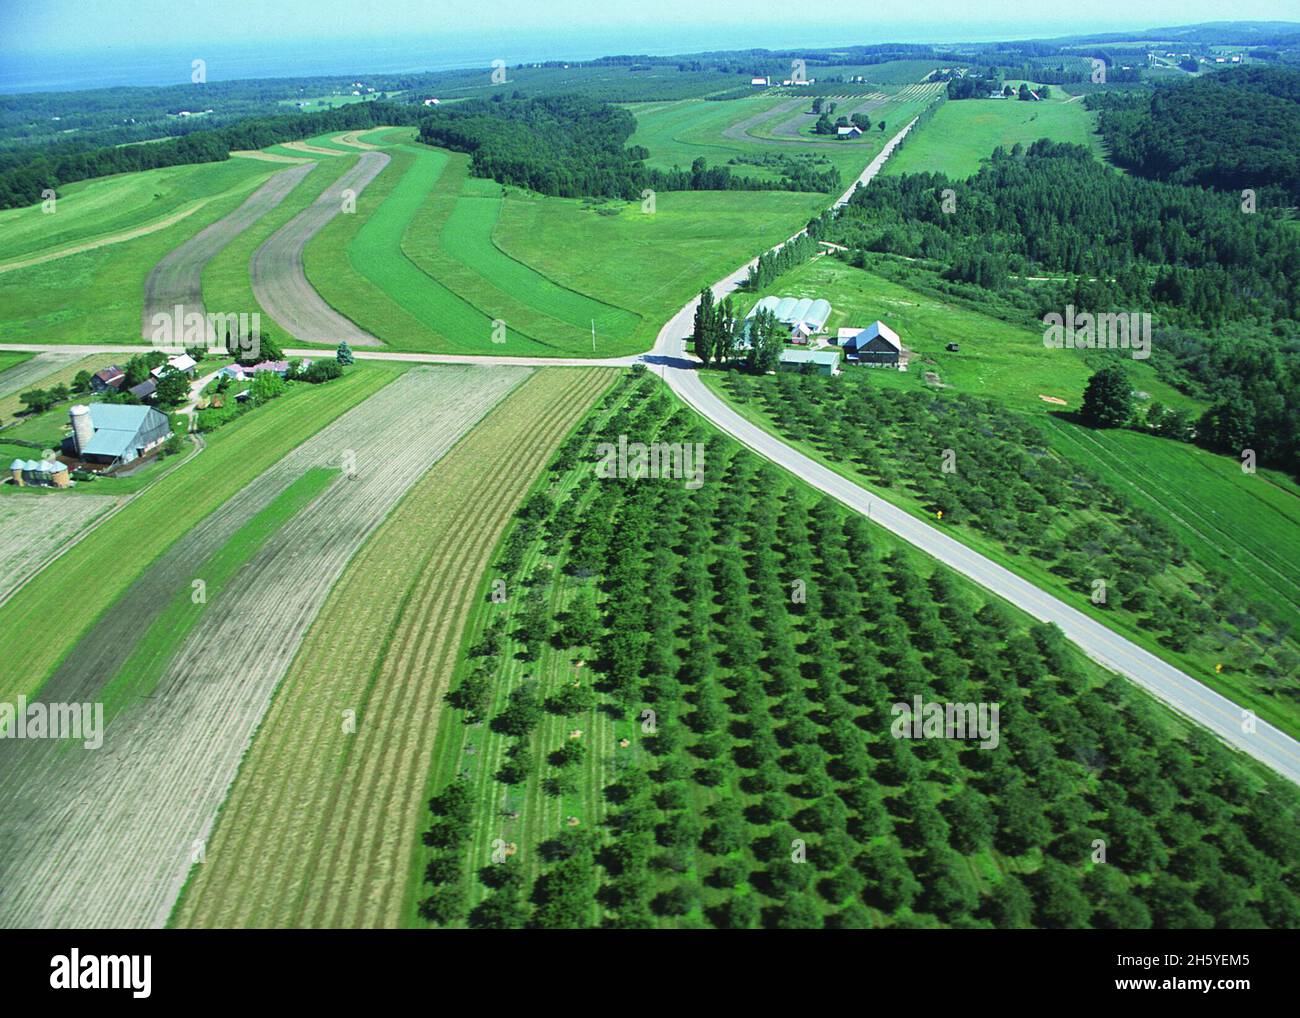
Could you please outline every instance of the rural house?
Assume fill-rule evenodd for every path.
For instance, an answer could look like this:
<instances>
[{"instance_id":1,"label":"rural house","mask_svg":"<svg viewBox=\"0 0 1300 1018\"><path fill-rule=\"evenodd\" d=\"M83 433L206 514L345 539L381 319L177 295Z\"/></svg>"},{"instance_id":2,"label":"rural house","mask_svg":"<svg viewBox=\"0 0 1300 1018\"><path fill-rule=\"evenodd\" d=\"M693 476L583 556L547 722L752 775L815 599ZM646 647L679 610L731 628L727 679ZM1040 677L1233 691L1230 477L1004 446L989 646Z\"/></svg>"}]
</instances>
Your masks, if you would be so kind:
<instances>
[{"instance_id":1,"label":"rural house","mask_svg":"<svg viewBox=\"0 0 1300 1018\"><path fill-rule=\"evenodd\" d=\"M170 357L165 364L161 364L150 370L154 378L159 378L169 367L188 375L192 375L195 370L197 363L188 353Z\"/></svg>"},{"instance_id":2,"label":"rural house","mask_svg":"<svg viewBox=\"0 0 1300 1018\"><path fill-rule=\"evenodd\" d=\"M143 402L151 401L155 395L157 387L156 382L151 378L129 388L128 391L130 394Z\"/></svg>"}]
</instances>

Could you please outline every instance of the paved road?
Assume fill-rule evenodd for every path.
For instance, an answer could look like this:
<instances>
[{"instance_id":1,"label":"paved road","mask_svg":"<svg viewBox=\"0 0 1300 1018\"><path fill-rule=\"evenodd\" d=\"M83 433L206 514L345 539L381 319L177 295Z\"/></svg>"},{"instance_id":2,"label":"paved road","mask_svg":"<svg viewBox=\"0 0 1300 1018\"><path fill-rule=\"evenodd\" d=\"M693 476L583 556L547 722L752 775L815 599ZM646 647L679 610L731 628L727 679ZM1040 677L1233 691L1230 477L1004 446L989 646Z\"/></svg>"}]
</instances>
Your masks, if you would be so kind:
<instances>
[{"instance_id":1,"label":"paved road","mask_svg":"<svg viewBox=\"0 0 1300 1018\"><path fill-rule=\"evenodd\" d=\"M605 360L422 354L353 350L357 358L434 363L512 364L530 366L625 366L642 360L657 371L682 400L738 441L997 595L1043 621L1057 624L1067 637L1101 665L1125 677L1294 783L1300 784L1300 743L1261 719L1247 726L1243 708L1074 608L953 539L937 527L924 522L844 478L745 420L703 384L697 370L698 362L685 352L685 341L691 332L697 299L687 304L664 325L650 354ZM857 185L869 183L916 120L902 129L835 203L835 208L847 203ZM139 346L52 346L28 344L0 344L0 350L106 352L139 352ZM755 258L712 285L715 298L722 298L742 285ZM289 350L291 356L319 355L320 351Z\"/></svg>"}]
</instances>

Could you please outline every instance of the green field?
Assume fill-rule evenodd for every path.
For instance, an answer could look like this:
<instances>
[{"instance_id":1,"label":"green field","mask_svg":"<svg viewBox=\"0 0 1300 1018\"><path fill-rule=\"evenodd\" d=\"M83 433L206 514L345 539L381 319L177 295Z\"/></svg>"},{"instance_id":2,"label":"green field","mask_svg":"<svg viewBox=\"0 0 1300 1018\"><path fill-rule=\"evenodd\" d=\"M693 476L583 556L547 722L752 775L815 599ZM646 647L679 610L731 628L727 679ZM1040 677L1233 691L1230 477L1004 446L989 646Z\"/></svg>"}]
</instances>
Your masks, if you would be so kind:
<instances>
[{"instance_id":1,"label":"green field","mask_svg":"<svg viewBox=\"0 0 1300 1018\"><path fill-rule=\"evenodd\" d=\"M571 199L546 198L512 191L503 204L494 240L507 255L530 266L559 285L584 293L599 294L605 302L637 312L642 318L630 341L616 346L597 336L597 356L611 356L643 351L652 346L662 324L694 296L705 281L715 280L745 264L757 253L787 238L828 204L826 195L788 192L671 192L658 194L654 214L645 214L638 203L593 204Z\"/></svg>"},{"instance_id":2,"label":"green field","mask_svg":"<svg viewBox=\"0 0 1300 1018\"><path fill-rule=\"evenodd\" d=\"M1063 455L1088 467L1105 481L1162 518L1177 523L1181 537L1203 565L1230 574L1235 583L1257 599L1283 612L1295 631L1300 631L1300 543L1295 539L1300 526L1300 486L1283 474L1267 469L1246 475L1239 461L1192 446L1129 430L1112 430L1101 434L1072 424L1055 415L1046 416L1043 429L1051 445Z\"/></svg>"},{"instance_id":3,"label":"green field","mask_svg":"<svg viewBox=\"0 0 1300 1018\"><path fill-rule=\"evenodd\" d=\"M379 365L356 366L346 377L328 385L300 387L215 433L204 451L139 494L126 507L46 568L0 609L0 628L13 642L0 664L0 697L34 693L79 638L154 559L173 542L251 480L321 428L395 378L401 370ZM78 606L75 618L67 618L67 606L74 597ZM66 625L50 626L51 618L65 618Z\"/></svg>"},{"instance_id":4,"label":"green field","mask_svg":"<svg viewBox=\"0 0 1300 1018\"><path fill-rule=\"evenodd\" d=\"M210 187L214 197L191 215L157 231L122 242L105 245L35 265L0 273L0 331L6 342L71 343L139 343L144 282L160 258L210 224L234 210L280 166L260 160L234 159L225 162L174 168L192 175L188 183L198 191ZM113 179L129 190L137 186L130 175Z\"/></svg>"},{"instance_id":5,"label":"green field","mask_svg":"<svg viewBox=\"0 0 1300 1018\"><path fill-rule=\"evenodd\" d=\"M947 101L914 137L910 135L883 169L885 174L940 172L954 178L964 178L975 173L996 147L1010 148L1018 143L1027 146L1042 137L1089 147L1100 157L1102 153L1101 140L1095 129L1096 115L1085 109L1083 103L1054 97L1040 102L1022 102L1015 99L973 99Z\"/></svg>"},{"instance_id":6,"label":"green field","mask_svg":"<svg viewBox=\"0 0 1300 1018\"><path fill-rule=\"evenodd\" d=\"M420 268L402 252L401 240L414 215L426 202L447 163L448 154L430 149L426 154L389 149L392 161L359 197L356 215L336 217L308 244L303 261L310 281L327 301L358 324L396 348L445 350L490 345L492 336L491 319ZM537 342L514 331L511 353L522 347L537 353Z\"/></svg>"},{"instance_id":7,"label":"green field","mask_svg":"<svg viewBox=\"0 0 1300 1018\"><path fill-rule=\"evenodd\" d=\"M71 184L61 189L53 214L43 212L41 204L0 211L0 264L99 239L154 223L175 214L196 203L233 190L245 195L268 175L270 165L249 160L233 159L219 162L184 165L98 178ZM202 214L201 210L183 221L188 224ZM6 274L0 276L0 286L7 282Z\"/></svg>"},{"instance_id":8,"label":"green field","mask_svg":"<svg viewBox=\"0 0 1300 1018\"><path fill-rule=\"evenodd\" d=\"M845 189L881 149L885 141L926 104L913 97L892 99L869 113L874 121L887 120L886 132L874 129L855 141L840 142L810 133L817 118L809 116L800 139L772 136L770 128L791 118L797 110L784 108L797 97L803 110L810 109L814 97L765 94L727 102L696 100L630 105L637 118L637 129L628 144L644 146L650 153L647 164L658 169L688 168L695 159L703 156L710 165L726 165L736 157L760 157L775 154L795 155L802 153L813 154L839 170ZM742 163L730 167L735 175L769 180L776 174L766 167ZM858 105L853 98L836 99L844 112ZM740 132L736 126L756 116L761 119L746 131ZM763 119L762 113L783 109Z\"/></svg>"}]
</instances>

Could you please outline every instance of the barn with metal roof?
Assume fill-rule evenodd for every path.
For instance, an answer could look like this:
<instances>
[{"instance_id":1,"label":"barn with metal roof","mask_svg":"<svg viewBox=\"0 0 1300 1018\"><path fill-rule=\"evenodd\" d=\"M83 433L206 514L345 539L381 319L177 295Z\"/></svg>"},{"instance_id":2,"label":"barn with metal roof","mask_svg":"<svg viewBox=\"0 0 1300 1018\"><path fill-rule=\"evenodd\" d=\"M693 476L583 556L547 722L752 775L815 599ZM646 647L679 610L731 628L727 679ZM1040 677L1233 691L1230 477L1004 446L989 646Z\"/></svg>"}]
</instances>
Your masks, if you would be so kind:
<instances>
[{"instance_id":1,"label":"barn with metal roof","mask_svg":"<svg viewBox=\"0 0 1300 1018\"><path fill-rule=\"evenodd\" d=\"M151 407L119 404L95 403L71 407L70 414L73 433L65 442L65 448L81 460L111 466L127 463L139 458L165 442L171 436L171 425L166 415Z\"/></svg>"}]
</instances>

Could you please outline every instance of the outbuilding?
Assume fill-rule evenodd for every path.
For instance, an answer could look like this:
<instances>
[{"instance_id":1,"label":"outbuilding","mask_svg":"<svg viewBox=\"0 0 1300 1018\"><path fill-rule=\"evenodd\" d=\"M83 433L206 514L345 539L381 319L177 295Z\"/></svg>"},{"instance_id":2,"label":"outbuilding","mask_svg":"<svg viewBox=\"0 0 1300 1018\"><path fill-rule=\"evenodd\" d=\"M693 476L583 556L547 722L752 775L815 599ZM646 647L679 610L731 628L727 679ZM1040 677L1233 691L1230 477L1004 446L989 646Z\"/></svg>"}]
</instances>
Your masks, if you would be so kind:
<instances>
[{"instance_id":1,"label":"outbuilding","mask_svg":"<svg viewBox=\"0 0 1300 1018\"><path fill-rule=\"evenodd\" d=\"M898 367L903 353L903 348L900 336L881 321L876 321L864 329L841 340L840 347L850 359L869 366L881 366Z\"/></svg>"},{"instance_id":2,"label":"outbuilding","mask_svg":"<svg viewBox=\"0 0 1300 1018\"><path fill-rule=\"evenodd\" d=\"M812 350L796 350L786 349L781 351L777 369L821 374L831 376L839 373L840 351L832 349Z\"/></svg>"}]
</instances>

